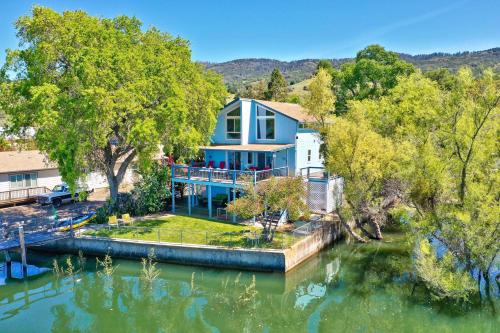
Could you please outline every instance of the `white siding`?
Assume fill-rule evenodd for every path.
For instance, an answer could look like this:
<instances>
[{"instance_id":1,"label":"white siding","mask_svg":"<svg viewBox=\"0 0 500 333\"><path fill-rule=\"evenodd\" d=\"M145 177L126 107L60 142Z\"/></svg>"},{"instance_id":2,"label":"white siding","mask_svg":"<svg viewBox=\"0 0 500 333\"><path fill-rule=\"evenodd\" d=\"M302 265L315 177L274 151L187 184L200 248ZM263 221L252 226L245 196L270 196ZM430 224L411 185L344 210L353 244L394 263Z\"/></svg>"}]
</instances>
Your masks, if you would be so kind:
<instances>
[{"instance_id":1,"label":"white siding","mask_svg":"<svg viewBox=\"0 0 500 333\"><path fill-rule=\"evenodd\" d=\"M296 174L300 174L300 169L307 167L323 167L323 159L319 157L320 147L320 138L318 133L312 132L306 132L302 133L300 132L296 134ZM312 160L308 161L308 153L309 149L311 152L311 159Z\"/></svg>"}]
</instances>

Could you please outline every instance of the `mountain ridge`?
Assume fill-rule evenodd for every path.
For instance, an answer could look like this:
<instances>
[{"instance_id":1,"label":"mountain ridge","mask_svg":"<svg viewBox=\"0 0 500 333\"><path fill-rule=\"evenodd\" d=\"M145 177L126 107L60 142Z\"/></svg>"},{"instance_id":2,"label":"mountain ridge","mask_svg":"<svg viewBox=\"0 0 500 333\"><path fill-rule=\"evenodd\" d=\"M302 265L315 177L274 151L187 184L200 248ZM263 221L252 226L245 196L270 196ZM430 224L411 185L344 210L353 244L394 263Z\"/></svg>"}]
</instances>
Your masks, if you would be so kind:
<instances>
[{"instance_id":1,"label":"mountain ridge","mask_svg":"<svg viewBox=\"0 0 500 333\"><path fill-rule=\"evenodd\" d=\"M264 79L268 76L274 68L279 68L282 72L287 80L291 84L305 80L313 74L320 59L311 58L286 61L268 58L241 58L223 62L202 62L207 69L211 69L223 75L225 83L229 85L240 86ZM412 55L404 53L398 53L402 59L411 63L424 72L439 68L447 68L455 72L460 66L467 65L478 71L483 68L492 67L500 73L500 47L496 47L478 51L465 51L453 53L437 52L426 54L422 54ZM329 59L336 68L342 64L355 58L333 58Z\"/></svg>"}]
</instances>

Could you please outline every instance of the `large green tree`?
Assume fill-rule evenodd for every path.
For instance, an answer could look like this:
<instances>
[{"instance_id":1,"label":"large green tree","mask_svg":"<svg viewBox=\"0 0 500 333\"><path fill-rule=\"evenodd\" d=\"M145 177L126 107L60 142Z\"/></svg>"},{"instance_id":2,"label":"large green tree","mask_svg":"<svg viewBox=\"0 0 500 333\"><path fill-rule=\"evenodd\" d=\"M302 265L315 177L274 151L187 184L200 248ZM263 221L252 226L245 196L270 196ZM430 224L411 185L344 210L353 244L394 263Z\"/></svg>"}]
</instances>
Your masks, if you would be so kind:
<instances>
[{"instance_id":1,"label":"large green tree","mask_svg":"<svg viewBox=\"0 0 500 333\"><path fill-rule=\"evenodd\" d=\"M270 80L268 84L268 88L265 95L268 100L283 102L286 101L288 90L287 83L283 75L279 69L275 68L271 74Z\"/></svg>"},{"instance_id":2,"label":"large green tree","mask_svg":"<svg viewBox=\"0 0 500 333\"><path fill-rule=\"evenodd\" d=\"M457 74L445 81L453 83L445 86L440 82L433 82L418 73L399 80L399 84L386 96L377 101L358 102L358 108L362 108L371 120L374 129L382 136L393 141L400 148L397 175L406 186L407 204L415 210L411 226L412 233L418 242L416 261L418 274L426 284L438 297L467 298L471 292L472 277L478 281L478 292L489 294L492 276L499 251L500 236L499 207L500 192L498 168L499 155L498 142L500 106L500 86L491 71L486 71L476 79L469 68L463 68ZM443 245L445 249L444 256L439 259L433 248L428 246L427 239L431 239Z\"/></svg>"},{"instance_id":3,"label":"large green tree","mask_svg":"<svg viewBox=\"0 0 500 333\"><path fill-rule=\"evenodd\" d=\"M348 108L347 104L349 100L362 100L368 98L377 98L386 94L389 90L397 85L397 80L399 76L406 76L414 72L415 70L413 65L402 60L397 53L389 51L378 45L371 45L358 52L354 62L344 63L339 71L333 71L335 93L337 97L337 101L336 108L338 113L346 112Z\"/></svg>"},{"instance_id":4,"label":"large green tree","mask_svg":"<svg viewBox=\"0 0 500 333\"><path fill-rule=\"evenodd\" d=\"M165 153L173 153L180 158L194 156L199 145L207 142L215 126L217 112L222 105L226 92L220 77L212 72L205 72L201 66L192 62L188 41L154 29L142 30L140 21L132 17L121 16L111 19L93 17L82 11L68 11L58 13L48 8L35 6L30 16L21 17L15 22L21 49L7 51L7 59L3 70L5 82L1 86L1 107L7 113L11 132L19 132L28 127L35 127L37 145L53 161L57 162L63 178L73 187L81 176L98 169L107 176L112 201L116 200L119 186L132 161L137 160L139 166L147 167L162 144Z\"/></svg>"}]
</instances>

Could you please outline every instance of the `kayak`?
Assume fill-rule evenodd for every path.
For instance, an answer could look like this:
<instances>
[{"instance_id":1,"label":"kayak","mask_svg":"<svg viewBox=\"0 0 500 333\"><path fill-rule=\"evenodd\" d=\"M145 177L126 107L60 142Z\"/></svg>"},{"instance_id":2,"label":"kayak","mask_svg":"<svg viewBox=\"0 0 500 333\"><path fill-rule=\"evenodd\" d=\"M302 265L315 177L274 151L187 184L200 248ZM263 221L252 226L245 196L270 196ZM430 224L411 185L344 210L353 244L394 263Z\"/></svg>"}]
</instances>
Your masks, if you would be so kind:
<instances>
[{"instance_id":1,"label":"kayak","mask_svg":"<svg viewBox=\"0 0 500 333\"><path fill-rule=\"evenodd\" d=\"M69 231L72 227L72 229L76 229L81 227L87 224L94 219L95 219L96 215L94 211L90 213L78 216L73 218L68 218L60 221L56 229L59 231L63 232L64 231Z\"/></svg>"}]
</instances>

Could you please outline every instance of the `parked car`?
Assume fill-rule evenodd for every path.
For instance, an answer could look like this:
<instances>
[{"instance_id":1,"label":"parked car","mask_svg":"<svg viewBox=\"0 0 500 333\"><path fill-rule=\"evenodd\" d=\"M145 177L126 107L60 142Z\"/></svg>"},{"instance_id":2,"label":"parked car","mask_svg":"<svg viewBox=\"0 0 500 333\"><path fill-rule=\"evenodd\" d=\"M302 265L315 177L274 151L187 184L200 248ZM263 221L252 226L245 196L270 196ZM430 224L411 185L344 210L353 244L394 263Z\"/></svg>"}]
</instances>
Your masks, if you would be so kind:
<instances>
[{"instance_id":1,"label":"parked car","mask_svg":"<svg viewBox=\"0 0 500 333\"><path fill-rule=\"evenodd\" d=\"M77 188L73 196L67 184L63 183L64 184L56 185L52 190L52 191L47 193L38 195L37 198L37 202L42 205L47 205L51 204L55 207L59 207L61 204L76 201L80 196L85 195L86 199L87 194L93 191L81 188Z\"/></svg>"}]
</instances>

